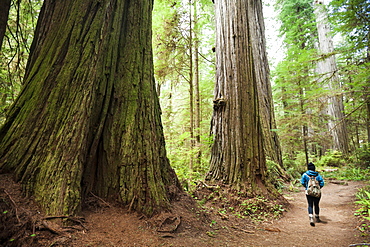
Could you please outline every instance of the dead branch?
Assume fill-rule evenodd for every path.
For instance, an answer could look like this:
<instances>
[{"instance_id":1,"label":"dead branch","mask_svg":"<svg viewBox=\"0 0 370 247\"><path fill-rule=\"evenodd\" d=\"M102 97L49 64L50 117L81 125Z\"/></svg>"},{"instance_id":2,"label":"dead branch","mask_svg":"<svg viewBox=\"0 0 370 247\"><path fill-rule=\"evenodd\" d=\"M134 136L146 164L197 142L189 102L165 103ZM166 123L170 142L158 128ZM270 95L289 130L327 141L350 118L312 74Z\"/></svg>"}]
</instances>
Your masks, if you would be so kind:
<instances>
[{"instance_id":1,"label":"dead branch","mask_svg":"<svg viewBox=\"0 0 370 247\"><path fill-rule=\"evenodd\" d=\"M132 199L130 204L129 207L128 211L131 212L132 207L135 199L136 199L136 194Z\"/></svg>"},{"instance_id":2,"label":"dead branch","mask_svg":"<svg viewBox=\"0 0 370 247\"><path fill-rule=\"evenodd\" d=\"M86 231L87 229L84 225L82 221L84 221L84 218L80 217L80 218L68 216L61 215L63 216L52 216L44 217L43 220L49 220L59 218L63 219L64 218L65 218L72 221L73 222L80 224Z\"/></svg>"},{"instance_id":3,"label":"dead branch","mask_svg":"<svg viewBox=\"0 0 370 247\"><path fill-rule=\"evenodd\" d=\"M7 191L4 189L4 191L9 198L9 199L13 205L14 207L16 216L18 223L21 223L18 215L18 208L15 202Z\"/></svg>"},{"instance_id":4,"label":"dead branch","mask_svg":"<svg viewBox=\"0 0 370 247\"><path fill-rule=\"evenodd\" d=\"M60 231L57 229L53 227L48 223L45 221L41 221L42 225L48 230L52 233L59 235L62 235L63 233L64 232Z\"/></svg>"},{"instance_id":5,"label":"dead branch","mask_svg":"<svg viewBox=\"0 0 370 247\"><path fill-rule=\"evenodd\" d=\"M94 193L90 192L91 194L92 195L97 199L110 208L111 208L111 205L107 202L101 198L95 195Z\"/></svg>"},{"instance_id":6,"label":"dead branch","mask_svg":"<svg viewBox=\"0 0 370 247\"><path fill-rule=\"evenodd\" d=\"M163 220L159 227L158 232L166 232L170 233L176 231L178 227L181 223L181 217L175 216L171 217L167 217L164 221Z\"/></svg>"},{"instance_id":7,"label":"dead branch","mask_svg":"<svg viewBox=\"0 0 370 247\"><path fill-rule=\"evenodd\" d=\"M230 226L233 228L237 230L241 231L245 233L251 234L255 234L255 231L247 230L234 226Z\"/></svg>"}]
</instances>

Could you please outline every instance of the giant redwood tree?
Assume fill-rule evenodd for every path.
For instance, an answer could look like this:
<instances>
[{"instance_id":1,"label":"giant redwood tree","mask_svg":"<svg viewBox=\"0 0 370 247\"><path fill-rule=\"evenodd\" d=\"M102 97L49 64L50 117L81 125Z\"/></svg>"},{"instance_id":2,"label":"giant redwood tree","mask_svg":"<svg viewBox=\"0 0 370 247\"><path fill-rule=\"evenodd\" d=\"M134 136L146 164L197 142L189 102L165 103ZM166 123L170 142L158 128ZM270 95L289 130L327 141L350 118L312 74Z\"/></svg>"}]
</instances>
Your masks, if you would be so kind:
<instances>
[{"instance_id":1,"label":"giant redwood tree","mask_svg":"<svg viewBox=\"0 0 370 247\"><path fill-rule=\"evenodd\" d=\"M207 179L218 181L233 185L236 189L244 189L256 192L260 190L265 191L266 171L266 164L265 151L263 147L263 137L262 122L260 116L259 96L258 87L262 86L257 82L264 76L260 76L256 64L262 64L255 61L261 58L262 53L258 51L257 45L260 41L262 34L259 29L263 19L257 17L262 16L262 6L261 1L249 0L220 0L215 2L216 14L216 77L214 107L212 122L212 130L214 137L214 141L212 149L210 168Z\"/></svg>"},{"instance_id":2,"label":"giant redwood tree","mask_svg":"<svg viewBox=\"0 0 370 247\"><path fill-rule=\"evenodd\" d=\"M13 172L17 181L21 182L26 195L33 195L48 214L76 214L80 209L83 198L91 192L103 198L119 201L133 209L149 215L164 208L168 208L172 196L179 188L177 178L166 157L165 146L160 115L160 108L154 84L151 40L151 17L153 1L139 0L69 0L61 1L45 0L38 22L24 81L24 88L9 112L7 121L0 131L0 172Z\"/></svg>"}]
</instances>

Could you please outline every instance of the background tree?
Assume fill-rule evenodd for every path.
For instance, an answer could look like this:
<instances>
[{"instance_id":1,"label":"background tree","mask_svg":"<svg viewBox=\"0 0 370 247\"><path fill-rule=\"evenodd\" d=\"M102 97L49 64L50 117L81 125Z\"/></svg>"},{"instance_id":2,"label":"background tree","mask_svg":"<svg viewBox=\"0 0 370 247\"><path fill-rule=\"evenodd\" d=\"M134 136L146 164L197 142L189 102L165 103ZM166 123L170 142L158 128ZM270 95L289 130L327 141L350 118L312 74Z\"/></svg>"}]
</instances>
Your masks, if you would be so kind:
<instances>
[{"instance_id":1,"label":"background tree","mask_svg":"<svg viewBox=\"0 0 370 247\"><path fill-rule=\"evenodd\" d=\"M0 11L1 9L0 16L0 49L1 51L4 36L5 36L6 29L9 13L10 8L11 0L0 0Z\"/></svg>"},{"instance_id":2,"label":"background tree","mask_svg":"<svg viewBox=\"0 0 370 247\"><path fill-rule=\"evenodd\" d=\"M117 200L133 209L149 215L169 207L170 198L178 189L177 178L170 166L166 154L161 120L159 103L154 84L151 39L151 23L152 1L83 1L79 0L58 2L46 0L41 11L25 76L23 90L10 110L8 119L0 131L0 172L14 171L15 178L22 183L25 193L34 196L48 214L74 214L79 211L82 199L91 192L103 198Z\"/></svg>"},{"instance_id":3,"label":"background tree","mask_svg":"<svg viewBox=\"0 0 370 247\"><path fill-rule=\"evenodd\" d=\"M252 30L259 26L263 25L258 17L262 15L262 6L261 1L232 1L224 0L215 2L216 16L216 58L217 66L213 117L212 121L212 131L214 138L210 167L207 179L233 185L236 189L244 189L258 193L266 190L265 184L266 176L266 160L262 137L262 126L260 117L258 85L256 68L253 64L255 59L259 59L254 48L254 42L261 42Z\"/></svg>"},{"instance_id":4,"label":"background tree","mask_svg":"<svg viewBox=\"0 0 370 247\"><path fill-rule=\"evenodd\" d=\"M330 20L334 27L335 33L341 36L343 40L337 49L339 62L338 66L343 86L346 92L345 97L345 105L347 114L346 119L348 126L352 148L359 147L362 142L370 142L370 83L368 73L370 66L370 35L369 18L370 6L368 1L364 0L334 0L330 2Z\"/></svg>"},{"instance_id":5,"label":"background tree","mask_svg":"<svg viewBox=\"0 0 370 247\"><path fill-rule=\"evenodd\" d=\"M212 90L214 83L214 55L212 51L214 44L214 26L212 22L213 11L213 5L211 1L155 1L154 16L154 32L155 76L160 84L161 92L160 98L163 111L163 118L168 154L172 164L181 180L190 182L202 178L208 166L209 158L209 123L211 115Z\"/></svg>"},{"instance_id":6,"label":"background tree","mask_svg":"<svg viewBox=\"0 0 370 247\"><path fill-rule=\"evenodd\" d=\"M314 119L313 116L317 116L318 112L312 111L309 106L317 105L318 99L316 95L320 95L320 93L312 94L307 92L314 91L319 92L317 87L313 84L311 78L313 74L314 65L313 58L315 51L314 46L317 34L311 1L307 0L286 0L284 1L278 1L279 19L281 22L280 32L284 34L284 43L287 49L286 56L280 63L275 72L275 81L276 85L275 98L279 100L281 110L278 114L279 133L282 140L284 153L293 158L300 152L304 151L304 158L302 162L307 163L309 158L308 151L310 144L317 142L311 134L309 137L309 128L313 130L317 129L318 123L318 118Z\"/></svg>"},{"instance_id":7,"label":"background tree","mask_svg":"<svg viewBox=\"0 0 370 247\"><path fill-rule=\"evenodd\" d=\"M314 0L314 12L316 17L316 21L318 33L319 47L319 55L323 56L318 62L318 80L326 85L327 89L333 94L328 97L327 113L330 117L328 121L328 129L333 138L333 145L332 149L339 151L347 155L349 150L348 143L347 125L344 116L344 109L341 85L334 53L334 47L327 15L324 3L320 0Z\"/></svg>"},{"instance_id":8,"label":"background tree","mask_svg":"<svg viewBox=\"0 0 370 247\"><path fill-rule=\"evenodd\" d=\"M4 30L5 33L0 34L3 39L0 55L0 125L5 121L7 110L21 90L23 78L35 27L36 25L37 17L41 7L41 0L27 1L14 1L10 5L11 1L2 0L0 8L1 13L0 17Z\"/></svg>"}]
</instances>

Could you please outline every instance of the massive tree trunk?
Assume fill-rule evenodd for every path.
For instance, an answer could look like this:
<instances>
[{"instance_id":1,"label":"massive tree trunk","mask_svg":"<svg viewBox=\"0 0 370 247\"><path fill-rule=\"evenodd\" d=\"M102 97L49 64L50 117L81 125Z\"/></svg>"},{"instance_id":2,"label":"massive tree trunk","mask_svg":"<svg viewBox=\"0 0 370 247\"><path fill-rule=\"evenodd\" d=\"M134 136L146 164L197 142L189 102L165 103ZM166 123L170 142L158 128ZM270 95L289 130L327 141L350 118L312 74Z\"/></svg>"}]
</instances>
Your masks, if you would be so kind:
<instances>
[{"instance_id":1,"label":"massive tree trunk","mask_svg":"<svg viewBox=\"0 0 370 247\"><path fill-rule=\"evenodd\" d=\"M261 123L259 105L258 80L255 64L255 59L259 59L255 51L253 42L261 42L255 39L251 30L258 24L255 17L260 14L258 8L260 1L250 0L233 1L225 0L215 1L216 13L216 65L217 69L215 90L214 109L212 121L212 131L214 135L214 141L212 149L210 168L207 179L219 181L233 185L237 188L255 191L259 189L265 190L266 162L262 138L263 133Z\"/></svg>"},{"instance_id":2,"label":"massive tree trunk","mask_svg":"<svg viewBox=\"0 0 370 247\"><path fill-rule=\"evenodd\" d=\"M139 0L135 1L121 0L108 1L80 0L72 0L60 1L46 0L41 11L26 72L24 88L10 111L9 118L0 131L0 172L14 171L16 179L22 182L25 193L33 196L41 204L48 214L74 214L79 212L83 197L92 192L101 197L118 201L148 215L168 207L172 192L179 188L179 184L166 156L159 104L154 82L151 41L151 21L152 1Z\"/></svg>"},{"instance_id":3,"label":"massive tree trunk","mask_svg":"<svg viewBox=\"0 0 370 247\"><path fill-rule=\"evenodd\" d=\"M327 113L330 117L328 124L328 129L333 138L333 145L332 149L340 151L346 154L348 153L348 136L344 114L343 100L340 91L340 83L337 71L338 71L335 59L333 42L330 33L330 28L323 2L319 0L314 1L316 19L319 41L319 49L323 57L323 59L318 62L319 81L323 82L327 87L328 90L334 94L328 97L328 102Z\"/></svg>"},{"instance_id":4,"label":"massive tree trunk","mask_svg":"<svg viewBox=\"0 0 370 247\"><path fill-rule=\"evenodd\" d=\"M5 37L7 23L8 19L9 13L10 8L11 0L0 0L0 49L1 51L4 35Z\"/></svg>"},{"instance_id":5,"label":"massive tree trunk","mask_svg":"<svg viewBox=\"0 0 370 247\"><path fill-rule=\"evenodd\" d=\"M249 14L253 25L250 25L250 31L253 42L252 41L254 70L256 75L256 81L258 90L259 106L263 135L263 143L266 157L278 164L281 169L283 164L282 157L282 153L279 138L276 131L277 126L276 126L273 102L271 85L270 82L270 73L266 50L265 30L262 6L262 1L256 1L255 6L255 10Z\"/></svg>"}]
</instances>

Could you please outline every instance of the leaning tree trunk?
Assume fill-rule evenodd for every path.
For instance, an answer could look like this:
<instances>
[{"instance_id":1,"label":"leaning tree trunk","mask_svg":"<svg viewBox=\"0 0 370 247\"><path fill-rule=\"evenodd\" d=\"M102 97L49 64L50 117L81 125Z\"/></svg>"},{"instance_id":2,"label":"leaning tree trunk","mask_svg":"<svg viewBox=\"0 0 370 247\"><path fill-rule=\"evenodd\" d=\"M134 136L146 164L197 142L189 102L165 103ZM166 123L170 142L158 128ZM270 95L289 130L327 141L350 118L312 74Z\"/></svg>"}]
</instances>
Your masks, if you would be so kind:
<instances>
[{"instance_id":1,"label":"leaning tree trunk","mask_svg":"<svg viewBox=\"0 0 370 247\"><path fill-rule=\"evenodd\" d=\"M178 189L179 184L166 156L164 139L160 117L160 109L154 83L151 40L151 21L152 1L139 0L135 1L121 0L108 1L80 0L71 0L59 1L46 0L41 11L26 72L24 88L11 110L7 121L0 131L0 168L2 172L14 171L16 179L22 182L25 193L33 196L41 204L48 214L74 214L79 212L83 197L92 192L101 197L118 201L148 215L168 207L172 192Z\"/></svg>"},{"instance_id":2,"label":"leaning tree trunk","mask_svg":"<svg viewBox=\"0 0 370 247\"><path fill-rule=\"evenodd\" d=\"M344 113L343 99L340 93L340 83L337 71L338 71L335 59L333 42L330 33L330 29L323 3L321 0L315 0L314 2L316 19L319 41L319 50L324 58L318 62L319 81L320 81L327 85L328 90L335 93L333 95L329 96L328 101L327 113L330 117L328 124L328 128L333 138L333 149L340 151L346 154L349 152L348 147L348 135Z\"/></svg>"},{"instance_id":3,"label":"leaning tree trunk","mask_svg":"<svg viewBox=\"0 0 370 247\"><path fill-rule=\"evenodd\" d=\"M259 14L257 10L258 5L255 0L232 1L226 0L215 1L216 15L216 54L217 66L214 107L212 122L212 130L214 137L214 141L212 149L210 168L207 179L231 184L237 188L255 191L259 189L265 189L266 167L265 153L263 148L262 135L263 135L260 118L257 77L254 64L255 59L259 59L253 48L253 42L259 42L259 40L254 40L251 33L251 29L258 25L254 16Z\"/></svg>"}]
</instances>

